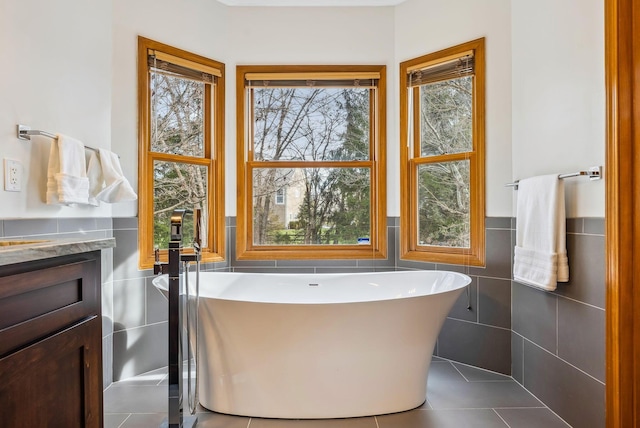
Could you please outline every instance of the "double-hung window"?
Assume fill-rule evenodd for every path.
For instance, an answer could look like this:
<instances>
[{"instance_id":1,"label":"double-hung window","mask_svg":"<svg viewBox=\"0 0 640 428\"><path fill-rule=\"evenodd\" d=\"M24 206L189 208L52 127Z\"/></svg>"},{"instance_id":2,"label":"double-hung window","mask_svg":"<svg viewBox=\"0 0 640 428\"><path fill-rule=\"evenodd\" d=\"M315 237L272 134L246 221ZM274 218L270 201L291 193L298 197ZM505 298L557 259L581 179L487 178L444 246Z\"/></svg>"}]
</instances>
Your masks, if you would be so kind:
<instances>
[{"instance_id":1,"label":"double-hung window","mask_svg":"<svg viewBox=\"0 0 640 428\"><path fill-rule=\"evenodd\" d=\"M485 180L484 153L484 106L485 98L484 75L484 38L400 63L401 91L400 95L401 175L401 258L412 260L480 266L484 265L485 249L484 217L485 211L484 184Z\"/></svg>"},{"instance_id":2,"label":"double-hung window","mask_svg":"<svg viewBox=\"0 0 640 428\"><path fill-rule=\"evenodd\" d=\"M386 256L385 127L385 66L237 66L237 176L238 180L237 259L381 258Z\"/></svg>"},{"instance_id":3,"label":"double-hung window","mask_svg":"<svg viewBox=\"0 0 640 428\"><path fill-rule=\"evenodd\" d=\"M224 64L144 38L139 36L138 45L139 176L139 240L140 268L149 268L153 263L155 249L159 249L164 261L170 235L170 217L174 209L201 210L202 257L204 261L218 261L224 258L223 114L224 108ZM192 245L194 227L192 217L186 215L183 230L183 242L186 248Z\"/></svg>"}]
</instances>

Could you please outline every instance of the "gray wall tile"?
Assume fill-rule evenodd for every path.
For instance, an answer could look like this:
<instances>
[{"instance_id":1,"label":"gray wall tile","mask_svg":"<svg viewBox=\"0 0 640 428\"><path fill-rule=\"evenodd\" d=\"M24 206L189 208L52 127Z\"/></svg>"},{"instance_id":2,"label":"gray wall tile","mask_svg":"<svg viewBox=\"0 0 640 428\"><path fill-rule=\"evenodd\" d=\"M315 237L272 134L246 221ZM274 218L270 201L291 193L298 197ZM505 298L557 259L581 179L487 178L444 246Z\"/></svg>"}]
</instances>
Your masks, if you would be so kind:
<instances>
[{"instance_id":1,"label":"gray wall tile","mask_svg":"<svg viewBox=\"0 0 640 428\"><path fill-rule=\"evenodd\" d=\"M471 277L471 282L468 286L457 299L448 315L449 318L464 320L472 322L478 322L478 278L476 277ZM471 304L471 310L468 309L469 299Z\"/></svg>"},{"instance_id":2,"label":"gray wall tile","mask_svg":"<svg viewBox=\"0 0 640 428\"><path fill-rule=\"evenodd\" d=\"M113 338L112 334L102 338L102 348L103 370L103 390L107 388L113 381Z\"/></svg>"},{"instance_id":3,"label":"gray wall tile","mask_svg":"<svg viewBox=\"0 0 640 428\"><path fill-rule=\"evenodd\" d=\"M114 236L116 240L116 247L113 256L113 276L114 280L120 280L132 278L138 278L148 276L151 272L147 270L141 272L138 268L139 257L138 250L138 234L129 230L118 229L114 231Z\"/></svg>"},{"instance_id":4,"label":"gray wall tile","mask_svg":"<svg viewBox=\"0 0 640 428\"><path fill-rule=\"evenodd\" d=\"M558 298L558 356L603 382L605 381L605 311L564 298Z\"/></svg>"},{"instance_id":5,"label":"gray wall tile","mask_svg":"<svg viewBox=\"0 0 640 428\"><path fill-rule=\"evenodd\" d=\"M584 227L584 219L582 218L568 218L566 221L566 232L569 233L583 233Z\"/></svg>"},{"instance_id":6,"label":"gray wall tile","mask_svg":"<svg viewBox=\"0 0 640 428\"><path fill-rule=\"evenodd\" d=\"M62 219L58 219L58 232L61 233L70 232L89 231L93 231L97 230L97 224L95 218L66 218Z\"/></svg>"},{"instance_id":7,"label":"gray wall tile","mask_svg":"<svg viewBox=\"0 0 640 428\"><path fill-rule=\"evenodd\" d=\"M169 320L168 319L168 300L152 283L153 278L146 278L146 324L152 324Z\"/></svg>"},{"instance_id":8,"label":"gray wall tile","mask_svg":"<svg viewBox=\"0 0 640 428\"><path fill-rule=\"evenodd\" d=\"M552 352L556 353L557 339L556 335L557 315L557 298L555 295L523 285L515 281L512 281L512 322L513 330L519 334Z\"/></svg>"},{"instance_id":9,"label":"gray wall tile","mask_svg":"<svg viewBox=\"0 0 640 428\"><path fill-rule=\"evenodd\" d=\"M4 237L5 236L4 233L4 220L0 220L0 237Z\"/></svg>"},{"instance_id":10,"label":"gray wall tile","mask_svg":"<svg viewBox=\"0 0 640 428\"><path fill-rule=\"evenodd\" d=\"M113 378L116 381L159 368L167 365L168 340L167 327L167 323L159 323L148 326L115 332L113 336L114 356L113 371L114 369Z\"/></svg>"},{"instance_id":11,"label":"gray wall tile","mask_svg":"<svg viewBox=\"0 0 640 428\"><path fill-rule=\"evenodd\" d=\"M115 217L112 219L113 223L113 229L138 229L138 217Z\"/></svg>"},{"instance_id":12,"label":"gray wall tile","mask_svg":"<svg viewBox=\"0 0 640 428\"><path fill-rule=\"evenodd\" d=\"M605 414L604 410L605 386L599 382L568 364L546 351L528 341L525 341L524 372L524 386L573 427L584 427L597 428L605 426Z\"/></svg>"},{"instance_id":13,"label":"gray wall tile","mask_svg":"<svg viewBox=\"0 0 640 428\"><path fill-rule=\"evenodd\" d=\"M486 268L481 268L471 267L470 273L474 275L499 278L511 278L511 231L506 229L488 229L486 232Z\"/></svg>"},{"instance_id":14,"label":"gray wall tile","mask_svg":"<svg viewBox=\"0 0 640 428\"><path fill-rule=\"evenodd\" d=\"M484 278L480 277L478 285L478 314L480 323L510 329L511 327L511 281L507 279Z\"/></svg>"},{"instance_id":15,"label":"gray wall tile","mask_svg":"<svg viewBox=\"0 0 640 428\"><path fill-rule=\"evenodd\" d=\"M569 283L559 283L556 293L604 309L606 292L605 287L605 236L567 234L567 247L569 262Z\"/></svg>"},{"instance_id":16,"label":"gray wall tile","mask_svg":"<svg viewBox=\"0 0 640 428\"><path fill-rule=\"evenodd\" d=\"M605 218L584 218L584 234L592 234L605 235Z\"/></svg>"},{"instance_id":17,"label":"gray wall tile","mask_svg":"<svg viewBox=\"0 0 640 428\"><path fill-rule=\"evenodd\" d=\"M108 217L106 218L96 218L96 227L99 229L112 230L113 228L113 222L112 218Z\"/></svg>"},{"instance_id":18,"label":"gray wall tile","mask_svg":"<svg viewBox=\"0 0 640 428\"><path fill-rule=\"evenodd\" d=\"M277 268L255 267L234 267L233 270L235 272L258 273L279 273L297 274L305 273L303 274L315 273L315 268Z\"/></svg>"},{"instance_id":19,"label":"gray wall tile","mask_svg":"<svg viewBox=\"0 0 640 428\"><path fill-rule=\"evenodd\" d=\"M49 219L28 219L4 220L4 236L9 237L28 236L50 234L54 234L58 232L58 223L57 219L47 218Z\"/></svg>"},{"instance_id":20,"label":"gray wall tile","mask_svg":"<svg viewBox=\"0 0 640 428\"><path fill-rule=\"evenodd\" d=\"M514 379L521 384L523 384L524 358L524 341L523 337L511 331L511 347L512 369L511 374Z\"/></svg>"},{"instance_id":21,"label":"gray wall tile","mask_svg":"<svg viewBox=\"0 0 640 428\"><path fill-rule=\"evenodd\" d=\"M437 355L441 357L505 374L510 375L511 371L511 334L510 330L447 318L438 338L438 346Z\"/></svg>"},{"instance_id":22,"label":"gray wall tile","mask_svg":"<svg viewBox=\"0 0 640 428\"><path fill-rule=\"evenodd\" d=\"M485 228L490 229L490 228L497 229L511 229L511 217L485 217Z\"/></svg>"},{"instance_id":23,"label":"gray wall tile","mask_svg":"<svg viewBox=\"0 0 640 428\"><path fill-rule=\"evenodd\" d=\"M145 278L134 278L125 280L117 280L113 282L113 312L114 330L118 331L145 325L145 309L146 297Z\"/></svg>"},{"instance_id":24,"label":"gray wall tile","mask_svg":"<svg viewBox=\"0 0 640 428\"><path fill-rule=\"evenodd\" d=\"M317 260L312 259L310 260L275 260L275 268L302 267L350 267L355 268L357 265L356 259L330 260Z\"/></svg>"}]
</instances>

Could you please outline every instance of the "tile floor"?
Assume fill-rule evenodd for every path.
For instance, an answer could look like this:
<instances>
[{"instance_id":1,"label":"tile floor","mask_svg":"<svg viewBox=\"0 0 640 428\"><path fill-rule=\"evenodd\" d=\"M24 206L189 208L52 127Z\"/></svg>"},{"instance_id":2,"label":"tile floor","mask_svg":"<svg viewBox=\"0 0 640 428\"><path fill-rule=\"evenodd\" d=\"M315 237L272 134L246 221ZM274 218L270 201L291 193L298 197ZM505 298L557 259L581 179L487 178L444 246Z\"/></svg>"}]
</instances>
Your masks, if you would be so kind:
<instances>
[{"instance_id":1,"label":"tile floor","mask_svg":"<svg viewBox=\"0 0 640 428\"><path fill-rule=\"evenodd\" d=\"M432 362L428 378L427 400L421 407L406 412L386 415L348 419L316 420L282 420L239 417L213 413L199 408L197 427L203 428L446 428L568 428L568 425L510 377L437 358ZM112 384L104 393L105 428L157 428L166 416L167 396L166 368Z\"/></svg>"}]
</instances>

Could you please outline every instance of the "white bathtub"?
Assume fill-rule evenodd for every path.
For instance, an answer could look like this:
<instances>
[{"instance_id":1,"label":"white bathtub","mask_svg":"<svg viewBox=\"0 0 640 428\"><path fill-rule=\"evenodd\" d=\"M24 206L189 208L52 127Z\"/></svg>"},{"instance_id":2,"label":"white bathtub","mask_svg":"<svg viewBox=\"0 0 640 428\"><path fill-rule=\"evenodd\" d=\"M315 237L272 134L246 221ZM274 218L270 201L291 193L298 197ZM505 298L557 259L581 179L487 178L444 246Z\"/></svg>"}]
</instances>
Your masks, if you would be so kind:
<instances>
[{"instance_id":1,"label":"white bathtub","mask_svg":"<svg viewBox=\"0 0 640 428\"><path fill-rule=\"evenodd\" d=\"M404 271L398 272L343 274L283 274L201 273L199 380L199 396L203 407L218 412L252 417L308 419L356 417L405 411L421 405L426 400L426 379L436 339L447 314L470 278L462 274L443 271ZM166 276L153 280L157 287L166 289Z\"/></svg>"}]
</instances>

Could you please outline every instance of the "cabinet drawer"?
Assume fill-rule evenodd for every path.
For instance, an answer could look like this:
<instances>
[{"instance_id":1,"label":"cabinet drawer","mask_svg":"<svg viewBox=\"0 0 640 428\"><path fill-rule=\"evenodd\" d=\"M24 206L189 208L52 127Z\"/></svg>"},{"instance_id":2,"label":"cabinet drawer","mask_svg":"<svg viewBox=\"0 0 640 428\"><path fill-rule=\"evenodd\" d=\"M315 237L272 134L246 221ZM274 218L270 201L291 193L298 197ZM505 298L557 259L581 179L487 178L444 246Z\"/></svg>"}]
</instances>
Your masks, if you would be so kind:
<instances>
[{"instance_id":1,"label":"cabinet drawer","mask_svg":"<svg viewBox=\"0 0 640 428\"><path fill-rule=\"evenodd\" d=\"M32 271L17 273L0 278L0 356L27 345L45 336L60 330L92 315L100 315L100 295L96 278L99 265L96 259L86 259Z\"/></svg>"}]
</instances>

